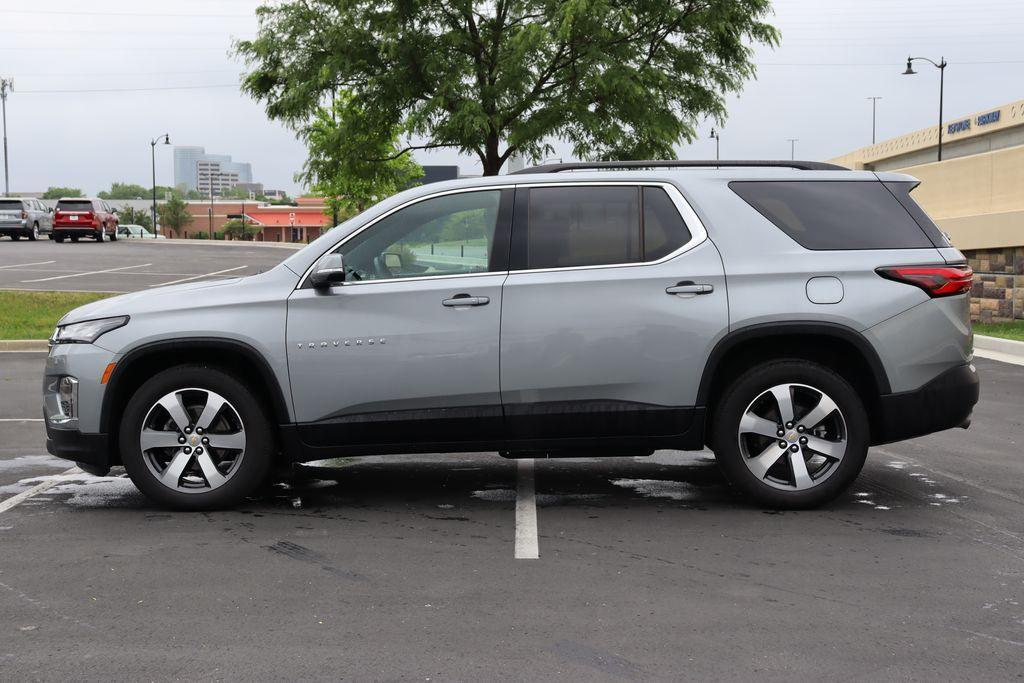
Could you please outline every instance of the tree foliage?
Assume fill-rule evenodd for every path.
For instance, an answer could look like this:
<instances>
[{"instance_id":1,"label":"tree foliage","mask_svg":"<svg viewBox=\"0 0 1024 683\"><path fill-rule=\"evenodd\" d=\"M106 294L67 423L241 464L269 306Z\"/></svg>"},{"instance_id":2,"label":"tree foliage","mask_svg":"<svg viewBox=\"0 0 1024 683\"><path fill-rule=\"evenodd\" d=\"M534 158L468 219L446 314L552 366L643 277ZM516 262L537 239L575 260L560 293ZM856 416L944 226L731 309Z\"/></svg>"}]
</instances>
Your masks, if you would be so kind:
<instances>
[{"instance_id":1,"label":"tree foliage","mask_svg":"<svg viewBox=\"0 0 1024 683\"><path fill-rule=\"evenodd\" d=\"M383 145L399 130L410 137L402 150L448 147L479 157L485 175L496 174L514 152L533 159L549 153L552 136L568 141L579 158L663 158L675 156L674 145L694 138L696 121L707 116L720 120L725 116L725 94L739 90L756 72L751 60L753 43L776 45L779 33L764 20L771 12L768 0L404 0L293 0L260 6L257 38L236 43L236 50L252 68L243 81L243 90L264 103L268 116L301 128L338 92L348 92L364 113L360 120L342 119L343 124L359 124L360 134Z\"/></svg>"},{"instance_id":2,"label":"tree foliage","mask_svg":"<svg viewBox=\"0 0 1024 683\"><path fill-rule=\"evenodd\" d=\"M110 200L141 199L151 198L152 194L152 189L137 184L127 183L113 182L109 191L102 191L97 194L99 198Z\"/></svg>"},{"instance_id":3,"label":"tree foliage","mask_svg":"<svg viewBox=\"0 0 1024 683\"><path fill-rule=\"evenodd\" d=\"M44 199L59 199L65 197L80 197L84 196L83 191L79 188L68 187L50 186L45 192L42 197Z\"/></svg>"},{"instance_id":4,"label":"tree foliage","mask_svg":"<svg viewBox=\"0 0 1024 683\"><path fill-rule=\"evenodd\" d=\"M130 224L139 225L149 230L153 230L151 211L147 209L134 209L131 205L125 204L119 210L119 222L122 224Z\"/></svg>"},{"instance_id":5,"label":"tree foliage","mask_svg":"<svg viewBox=\"0 0 1024 683\"><path fill-rule=\"evenodd\" d=\"M314 193L326 198L329 213L338 213L340 218L362 211L366 206L408 187L414 180L423 176L423 170L409 155L396 155L396 136L382 137L364 129L363 122L366 118L362 108L350 97L342 95L336 98L329 107L318 107L311 123L301 129L301 134L307 145L307 161L297 180L304 182Z\"/></svg>"},{"instance_id":6,"label":"tree foliage","mask_svg":"<svg viewBox=\"0 0 1024 683\"><path fill-rule=\"evenodd\" d=\"M221 230L223 234L230 236L235 239L250 240L261 231L261 227L250 222L244 222L239 219L231 219L224 223Z\"/></svg>"},{"instance_id":7,"label":"tree foliage","mask_svg":"<svg viewBox=\"0 0 1024 683\"><path fill-rule=\"evenodd\" d=\"M172 195L165 203L158 205L158 214L160 225L178 232L191 223L194 217L188 212L186 203L181 198L176 195Z\"/></svg>"}]
</instances>

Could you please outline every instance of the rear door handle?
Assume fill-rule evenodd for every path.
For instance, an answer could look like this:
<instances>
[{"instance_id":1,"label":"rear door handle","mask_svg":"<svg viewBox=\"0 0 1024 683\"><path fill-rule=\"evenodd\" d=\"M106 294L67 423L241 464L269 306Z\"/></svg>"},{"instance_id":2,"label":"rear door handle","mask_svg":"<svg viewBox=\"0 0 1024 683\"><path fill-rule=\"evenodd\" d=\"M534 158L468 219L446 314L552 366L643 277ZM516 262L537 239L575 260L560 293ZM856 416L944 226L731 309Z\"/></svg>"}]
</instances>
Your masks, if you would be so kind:
<instances>
[{"instance_id":1,"label":"rear door handle","mask_svg":"<svg viewBox=\"0 0 1024 683\"><path fill-rule=\"evenodd\" d=\"M708 294L714 291L713 285L709 284L697 284L690 281L685 281L673 286L666 288L666 293L673 295L697 295Z\"/></svg>"},{"instance_id":2,"label":"rear door handle","mask_svg":"<svg viewBox=\"0 0 1024 683\"><path fill-rule=\"evenodd\" d=\"M472 296L468 294L462 293L442 301L442 305L448 307L462 307L487 305L490 302L489 297L483 296Z\"/></svg>"}]
</instances>

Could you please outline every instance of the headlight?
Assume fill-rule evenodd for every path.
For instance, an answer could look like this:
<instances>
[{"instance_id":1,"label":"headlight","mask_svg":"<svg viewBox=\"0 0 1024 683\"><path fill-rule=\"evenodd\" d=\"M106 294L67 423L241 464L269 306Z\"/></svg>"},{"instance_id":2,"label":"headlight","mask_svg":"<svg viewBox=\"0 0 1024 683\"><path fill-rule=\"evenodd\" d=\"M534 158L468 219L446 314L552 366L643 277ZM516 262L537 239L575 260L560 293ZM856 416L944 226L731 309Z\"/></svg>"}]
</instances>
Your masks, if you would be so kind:
<instances>
[{"instance_id":1,"label":"headlight","mask_svg":"<svg viewBox=\"0 0 1024 683\"><path fill-rule=\"evenodd\" d=\"M64 325L58 325L49 341L54 344L71 343L92 343L102 335L127 324L129 316L120 316Z\"/></svg>"}]
</instances>

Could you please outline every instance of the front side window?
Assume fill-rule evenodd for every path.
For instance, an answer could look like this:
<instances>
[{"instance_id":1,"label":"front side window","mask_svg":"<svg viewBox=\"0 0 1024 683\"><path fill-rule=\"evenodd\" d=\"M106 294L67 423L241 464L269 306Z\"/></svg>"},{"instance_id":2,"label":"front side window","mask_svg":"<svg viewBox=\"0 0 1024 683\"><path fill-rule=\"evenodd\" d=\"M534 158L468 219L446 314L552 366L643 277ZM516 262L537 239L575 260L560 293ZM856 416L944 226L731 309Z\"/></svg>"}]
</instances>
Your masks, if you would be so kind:
<instances>
[{"instance_id":1,"label":"front side window","mask_svg":"<svg viewBox=\"0 0 1024 683\"><path fill-rule=\"evenodd\" d=\"M342 253L348 281L376 280L401 278L439 276L488 272L498 219L501 191L494 190L451 194L425 200L389 215L340 246L336 252Z\"/></svg>"},{"instance_id":2,"label":"front side window","mask_svg":"<svg viewBox=\"0 0 1024 683\"><path fill-rule=\"evenodd\" d=\"M642 260L640 232L640 188L636 186L580 186L537 188L530 189L527 240L527 258L530 269L556 268L638 262Z\"/></svg>"}]
</instances>

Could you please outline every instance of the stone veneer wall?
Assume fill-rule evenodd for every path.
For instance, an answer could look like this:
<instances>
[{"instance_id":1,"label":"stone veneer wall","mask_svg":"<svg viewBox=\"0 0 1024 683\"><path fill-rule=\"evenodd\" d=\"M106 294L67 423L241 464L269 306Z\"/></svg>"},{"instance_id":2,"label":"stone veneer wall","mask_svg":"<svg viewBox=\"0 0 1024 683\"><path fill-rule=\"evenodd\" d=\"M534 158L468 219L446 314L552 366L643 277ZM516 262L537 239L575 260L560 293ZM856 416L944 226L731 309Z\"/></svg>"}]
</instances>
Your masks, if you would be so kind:
<instances>
[{"instance_id":1,"label":"stone veneer wall","mask_svg":"<svg viewBox=\"0 0 1024 683\"><path fill-rule=\"evenodd\" d=\"M993 249L965 250L964 253L974 271L974 280L971 296L971 312L972 320L980 322L1004 322L1016 319L1024 319L1024 246Z\"/></svg>"}]
</instances>

